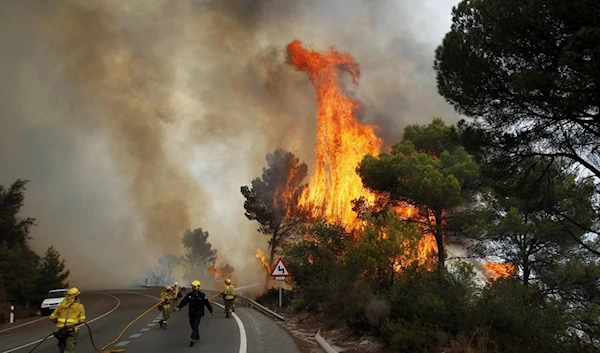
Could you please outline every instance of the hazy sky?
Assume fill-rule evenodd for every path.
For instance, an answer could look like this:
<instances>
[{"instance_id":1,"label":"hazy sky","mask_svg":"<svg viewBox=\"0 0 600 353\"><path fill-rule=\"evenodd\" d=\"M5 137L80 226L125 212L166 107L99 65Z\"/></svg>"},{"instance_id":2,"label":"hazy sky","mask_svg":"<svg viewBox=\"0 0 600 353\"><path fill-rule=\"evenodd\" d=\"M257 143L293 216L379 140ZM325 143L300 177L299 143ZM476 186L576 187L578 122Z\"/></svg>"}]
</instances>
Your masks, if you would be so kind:
<instances>
[{"instance_id":1,"label":"hazy sky","mask_svg":"<svg viewBox=\"0 0 600 353\"><path fill-rule=\"evenodd\" d=\"M351 91L365 104L359 118L382 127L377 131L389 145L397 141L407 123L427 123L436 115L454 123L457 116L436 92L433 68L433 52L450 26L452 0L312 0L287 2L272 0L177 0L127 1L113 0L16 0L0 2L0 183L9 184L17 178L30 179L24 214L39 219L32 244L40 252L53 243L66 259L72 274L70 283L82 286L118 286L129 282L163 253L180 254L183 229L201 227L208 231L221 261L231 263L245 282L263 278L254 253L266 240L245 217L240 187L260 175L266 153L281 147L295 150L308 165L312 164L315 129L315 94L306 77L285 63L285 45L297 38L313 49L326 50L332 45L355 56L361 67L360 85Z\"/></svg>"}]
</instances>

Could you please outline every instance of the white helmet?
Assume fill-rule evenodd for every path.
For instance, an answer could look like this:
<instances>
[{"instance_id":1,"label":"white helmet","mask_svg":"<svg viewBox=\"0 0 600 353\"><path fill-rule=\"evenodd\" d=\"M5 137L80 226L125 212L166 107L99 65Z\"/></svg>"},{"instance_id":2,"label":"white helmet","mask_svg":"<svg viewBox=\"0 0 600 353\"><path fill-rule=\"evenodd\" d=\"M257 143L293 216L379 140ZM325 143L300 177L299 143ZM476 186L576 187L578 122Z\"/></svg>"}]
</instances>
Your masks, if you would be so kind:
<instances>
[{"instance_id":1,"label":"white helmet","mask_svg":"<svg viewBox=\"0 0 600 353\"><path fill-rule=\"evenodd\" d=\"M178 282L175 282L175 286L178 286Z\"/></svg>"}]
</instances>

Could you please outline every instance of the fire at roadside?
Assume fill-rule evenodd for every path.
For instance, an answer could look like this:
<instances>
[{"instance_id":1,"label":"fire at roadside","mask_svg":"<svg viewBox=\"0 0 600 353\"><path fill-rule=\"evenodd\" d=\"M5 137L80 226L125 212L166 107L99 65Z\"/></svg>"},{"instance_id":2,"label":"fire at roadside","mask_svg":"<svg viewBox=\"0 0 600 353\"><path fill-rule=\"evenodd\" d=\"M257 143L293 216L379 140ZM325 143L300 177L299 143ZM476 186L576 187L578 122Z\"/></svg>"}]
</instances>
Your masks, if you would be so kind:
<instances>
[{"instance_id":1,"label":"fire at roadside","mask_svg":"<svg viewBox=\"0 0 600 353\"><path fill-rule=\"evenodd\" d=\"M320 52L305 48L300 40L294 40L286 46L290 64L298 71L306 72L317 94L317 124L314 167L310 175L307 187L303 189L296 203L292 202L293 197L288 189L282 191L287 213L303 214L308 224L323 220L330 223L341 224L356 237L360 237L364 224L361 213L385 205L392 208L400 219L415 221L416 213L413 205L386 205L385 195L379 195L365 188L356 170L360 162L365 155L379 156L382 150L383 141L376 133L377 126L364 124L359 121L355 113L362 104L344 92L340 80L342 74L349 74L356 85L360 75L359 65L350 54L340 53L333 47L327 52ZM417 259L418 263L432 269L432 263L437 256L438 248L434 234L424 233L418 244ZM486 259L482 273L490 280L509 277L516 273L516 266L510 264L496 263ZM270 273L271 265L262 251L258 250L256 256L265 272ZM292 168L288 177L290 181L295 177L296 171ZM416 219L426 223L428 219ZM398 265L396 270L401 271L402 266Z\"/></svg>"}]
</instances>

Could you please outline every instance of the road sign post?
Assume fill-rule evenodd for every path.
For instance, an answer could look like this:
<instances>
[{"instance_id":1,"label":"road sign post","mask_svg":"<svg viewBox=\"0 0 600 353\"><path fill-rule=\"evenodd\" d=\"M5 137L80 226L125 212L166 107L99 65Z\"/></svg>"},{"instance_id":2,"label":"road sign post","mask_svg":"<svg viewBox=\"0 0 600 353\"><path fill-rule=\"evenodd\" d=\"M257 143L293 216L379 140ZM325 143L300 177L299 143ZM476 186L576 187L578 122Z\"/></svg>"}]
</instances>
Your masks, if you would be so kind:
<instances>
[{"instance_id":1,"label":"road sign post","mask_svg":"<svg viewBox=\"0 0 600 353\"><path fill-rule=\"evenodd\" d=\"M276 278L274 279L278 281L279 281L279 308L283 307L282 306L282 282L288 277L292 275L290 273L283 261L281 257L279 259L271 272L271 276Z\"/></svg>"},{"instance_id":2,"label":"road sign post","mask_svg":"<svg viewBox=\"0 0 600 353\"><path fill-rule=\"evenodd\" d=\"M14 323L15 318L14 316L14 312L15 308L12 304L10 307L9 323Z\"/></svg>"}]
</instances>

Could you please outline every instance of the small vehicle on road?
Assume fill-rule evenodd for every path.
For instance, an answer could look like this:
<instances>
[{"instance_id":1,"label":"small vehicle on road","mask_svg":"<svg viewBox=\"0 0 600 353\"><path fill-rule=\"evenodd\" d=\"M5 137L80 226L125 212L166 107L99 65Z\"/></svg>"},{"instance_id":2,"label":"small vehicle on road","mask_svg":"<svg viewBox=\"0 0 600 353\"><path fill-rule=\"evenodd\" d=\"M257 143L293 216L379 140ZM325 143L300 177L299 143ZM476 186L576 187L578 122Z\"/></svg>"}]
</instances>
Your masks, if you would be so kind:
<instances>
[{"instance_id":1,"label":"small vehicle on road","mask_svg":"<svg viewBox=\"0 0 600 353\"><path fill-rule=\"evenodd\" d=\"M66 296L68 289L55 289L49 291L47 298L43 300L40 307L41 311L41 315L46 316L51 314Z\"/></svg>"}]
</instances>

